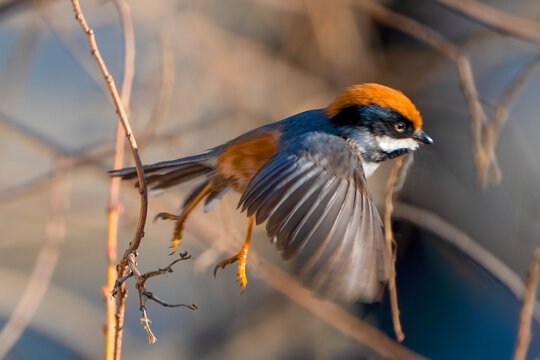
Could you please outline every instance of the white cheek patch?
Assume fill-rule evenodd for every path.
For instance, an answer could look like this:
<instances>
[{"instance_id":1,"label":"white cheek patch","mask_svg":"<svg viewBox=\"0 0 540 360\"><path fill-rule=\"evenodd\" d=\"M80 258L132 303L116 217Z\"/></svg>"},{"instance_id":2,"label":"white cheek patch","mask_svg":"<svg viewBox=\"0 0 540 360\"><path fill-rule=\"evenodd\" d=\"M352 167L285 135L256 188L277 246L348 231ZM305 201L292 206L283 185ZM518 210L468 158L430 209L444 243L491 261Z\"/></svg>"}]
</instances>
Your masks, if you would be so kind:
<instances>
[{"instance_id":1,"label":"white cheek patch","mask_svg":"<svg viewBox=\"0 0 540 360\"><path fill-rule=\"evenodd\" d=\"M376 140L381 150L387 152L391 152L399 149L403 149L416 150L419 146L416 140L408 138L404 139L398 139L392 138L386 135L381 136L376 136Z\"/></svg>"}]
</instances>

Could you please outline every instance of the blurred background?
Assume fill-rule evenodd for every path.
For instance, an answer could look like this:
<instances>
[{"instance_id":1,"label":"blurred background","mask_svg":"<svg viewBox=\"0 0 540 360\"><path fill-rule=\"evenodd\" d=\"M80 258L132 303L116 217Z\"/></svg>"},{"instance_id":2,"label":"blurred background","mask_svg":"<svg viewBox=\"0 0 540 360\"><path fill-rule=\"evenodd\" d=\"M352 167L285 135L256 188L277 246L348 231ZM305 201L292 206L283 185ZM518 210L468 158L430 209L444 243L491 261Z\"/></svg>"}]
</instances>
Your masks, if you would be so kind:
<instances>
[{"instance_id":1,"label":"blurred background","mask_svg":"<svg viewBox=\"0 0 540 360\"><path fill-rule=\"evenodd\" d=\"M536 0L480 2L500 11L494 15L475 2L422 0L375 3L366 1L276 0L128 1L135 34L135 66L129 113L144 164L198 153L255 127L309 109L325 107L345 86L374 81L405 91L422 113L426 131L436 143L419 151L396 198L395 234L398 247L397 288L405 339L402 345L425 357L437 359L511 359L514 348L527 270L540 241L540 120L540 74L535 73L540 53L540 5ZM55 359L103 357L105 307L107 210L117 117L110 97L68 1L0 0L0 327L15 314L22 320L11 327L10 334L0 333L0 342L21 332L6 359ZM129 279L123 357L129 359L377 359L385 357L340 331L269 284L248 260L248 290L241 296L234 265L212 277L213 266L227 255L221 238L203 234L236 234L230 252L239 249L247 220L234 210L239 196L230 193L210 214L197 213L187 224L182 246L193 258L174 265L174 272L148 281L147 288L168 303L195 303L199 309L165 308L149 301L148 314L158 342L150 346L140 321L139 303L133 281ZM83 9L105 60L120 89L124 72L124 36L116 1L82 1ZM150 199L149 219L137 259L142 272L167 266L173 222L151 220L159 211L176 212L191 184ZM138 193L131 182L122 186L118 253L122 255L134 233L139 209ZM394 338L387 293L380 304L340 306ZM465 56L471 63L478 104L486 116L480 131L471 124L471 114L461 80ZM288 266L267 241L262 225L254 231L254 253L286 270ZM388 165L369 179L381 213L389 170ZM536 307L531 324L532 338L527 358L540 358L540 310ZM490 124L503 124L497 143L489 134ZM502 28L500 14L511 16L510 27ZM420 40L424 36L438 44L434 47ZM475 134L483 135L488 141L482 146ZM487 167L478 166L487 155ZM128 150L125 165L132 164Z\"/></svg>"}]
</instances>

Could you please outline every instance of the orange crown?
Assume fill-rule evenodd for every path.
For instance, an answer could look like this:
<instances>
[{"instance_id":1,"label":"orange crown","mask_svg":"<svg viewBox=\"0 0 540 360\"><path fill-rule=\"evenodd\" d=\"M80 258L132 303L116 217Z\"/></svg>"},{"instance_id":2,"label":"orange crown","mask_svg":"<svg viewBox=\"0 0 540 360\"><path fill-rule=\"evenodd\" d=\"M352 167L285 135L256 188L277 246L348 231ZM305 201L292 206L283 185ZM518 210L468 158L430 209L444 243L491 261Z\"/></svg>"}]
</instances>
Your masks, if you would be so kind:
<instances>
[{"instance_id":1,"label":"orange crown","mask_svg":"<svg viewBox=\"0 0 540 360\"><path fill-rule=\"evenodd\" d=\"M327 117L333 117L342 109L349 106L358 105L369 105L376 104L382 107L390 108L399 112L413 123L415 129L421 128L422 124L422 119L419 112L411 101L402 92L379 84L371 83L355 85L348 88L335 99L325 110Z\"/></svg>"}]
</instances>

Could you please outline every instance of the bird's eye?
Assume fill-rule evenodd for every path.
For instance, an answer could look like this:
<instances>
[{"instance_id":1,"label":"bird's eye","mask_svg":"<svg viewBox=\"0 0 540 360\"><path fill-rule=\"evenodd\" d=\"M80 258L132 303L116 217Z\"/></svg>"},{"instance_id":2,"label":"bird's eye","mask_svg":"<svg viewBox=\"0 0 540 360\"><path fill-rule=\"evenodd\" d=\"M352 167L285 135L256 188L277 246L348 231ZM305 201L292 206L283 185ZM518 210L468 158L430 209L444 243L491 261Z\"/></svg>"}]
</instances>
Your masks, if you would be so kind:
<instances>
[{"instance_id":1,"label":"bird's eye","mask_svg":"<svg viewBox=\"0 0 540 360\"><path fill-rule=\"evenodd\" d=\"M394 124L394 129L399 133L403 133L405 131L406 127L405 123L403 122L398 122Z\"/></svg>"}]
</instances>

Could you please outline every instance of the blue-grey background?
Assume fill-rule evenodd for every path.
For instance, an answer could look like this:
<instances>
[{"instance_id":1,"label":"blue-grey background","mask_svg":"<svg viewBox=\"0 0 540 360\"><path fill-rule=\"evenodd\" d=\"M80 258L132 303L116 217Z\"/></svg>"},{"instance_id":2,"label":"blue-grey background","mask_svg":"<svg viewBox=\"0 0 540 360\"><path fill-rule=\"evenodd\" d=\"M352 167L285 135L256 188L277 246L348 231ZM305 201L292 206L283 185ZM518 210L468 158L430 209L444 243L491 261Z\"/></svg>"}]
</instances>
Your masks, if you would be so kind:
<instances>
[{"instance_id":1,"label":"blue-grey background","mask_svg":"<svg viewBox=\"0 0 540 360\"><path fill-rule=\"evenodd\" d=\"M136 60L130 115L137 136L150 120L161 86L161 34L169 41L174 58L174 85L172 97L157 135L171 133L183 125L187 130L173 140L141 147L141 157L146 163L200 152L254 127L309 109L325 107L338 92L350 84L374 81L398 88L410 96L423 115L426 130L436 143L419 151L399 199L432 211L467 234L524 278L534 248L540 244L540 209L539 112L540 74L532 77L512 107L509 122L503 128L497 150L503 176L502 183L482 191L476 185L470 138L470 118L454 63L431 48L398 31L377 24L345 2L244 0L220 1L129 1L135 26ZM177 264L174 273L148 282L152 291L170 302L196 303L200 310L170 309L149 303L149 314L158 342L150 346L140 324L136 290L129 284L124 351L125 359L342 359L377 358L372 352L268 287L248 269L248 289L241 297L232 266L213 279L211 267L225 255L192 237L189 222L183 247L193 255L193 261ZM96 143L112 145L116 123L115 112L68 1L15 1L13 6L0 12L0 113L73 151ZM404 345L432 359L510 359L515 341L520 303L498 280L438 236L399 222L396 234L400 249L397 264L397 284L405 338ZM50 288L31 323L7 358L12 359L101 358L104 349L101 328L105 320L101 288L105 282L106 211L109 181L105 170L112 166L112 155L102 158L102 168L80 167L73 174L73 190L66 237ZM452 40L470 57L481 98L490 113L504 89L518 71L540 51L540 45L498 33L428 0L390 2L388 6L430 26ZM44 235L48 215L48 186L22 197L0 203L0 280L0 325L6 321L23 291ZM11 133L0 131L0 189L4 192L54 168L52 158ZM117 12L111 2L82 1L82 6L111 72L120 85L123 71L123 40ZM172 223L149 221L138 261L142 269L151 270L166 264ZM125 209L120 222L120 254L132 237L138 210L137 192L126 186L121 193ZM393 336L387 297L379 305L352 305L347 309ZM540 22L540 3L527 1L485 1L501 10ZM222 206L207 215L217 227L223 226L223 212L228 210L234 227L243 234L245 218L233 212L238 196L227 195ZM161 211L176 211L188 187L183 187L151 200L150 217ZM285 266L259 227L255 233L254 249L281 266ZM376 198L381 201L388 172L383 169L369 181ZM528 359L540 356L540 326L535 321Z\"/></svg>"}]
</instances>

